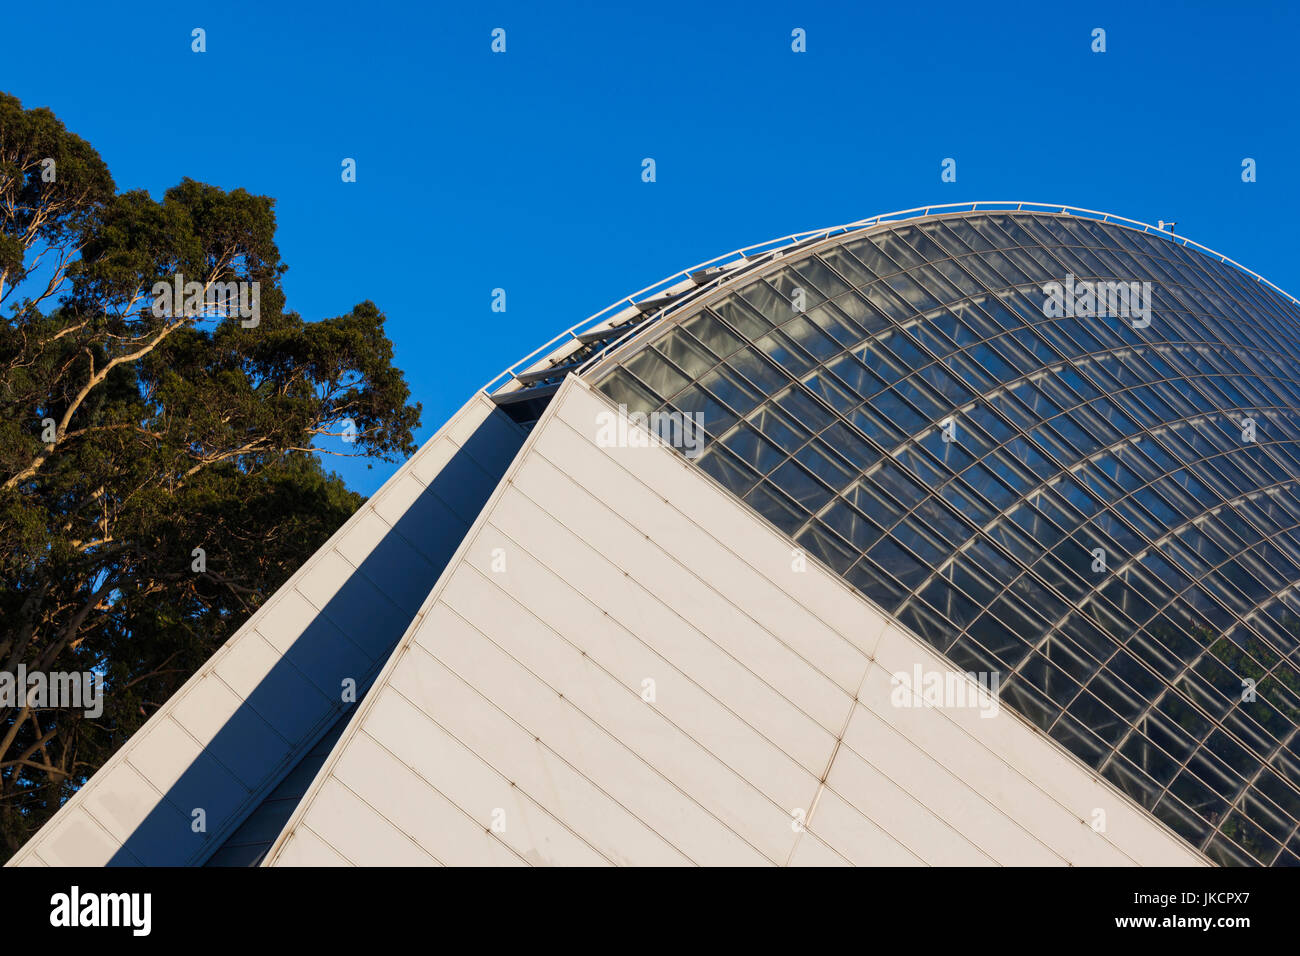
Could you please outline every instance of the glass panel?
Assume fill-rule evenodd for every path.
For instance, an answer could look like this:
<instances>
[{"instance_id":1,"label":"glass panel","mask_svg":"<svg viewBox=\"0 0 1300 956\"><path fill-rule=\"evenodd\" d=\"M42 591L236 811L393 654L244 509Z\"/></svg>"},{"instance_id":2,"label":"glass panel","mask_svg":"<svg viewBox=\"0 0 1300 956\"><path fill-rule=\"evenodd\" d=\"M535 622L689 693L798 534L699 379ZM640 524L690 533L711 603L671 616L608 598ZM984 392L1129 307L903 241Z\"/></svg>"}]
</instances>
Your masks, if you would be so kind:
<instances>
[{"instance_id":1,"label":"glass panel","mask_svg":"<svg viewBox=\"0 0 1300 956\"><path fill-rule=\"evenodd\" d=\"M626 371L620 368L610 373L598 386L617 405L626 407L627 411L647 413L659 407L662 400Z\"/></svg>"},{"instance_id":2,"label":"glass panel","mask_svg":"<svg viewBox=\"0 0 1300 956\"><path fill-rule=\"evenodd\" d=\"M626 368L634 374L640 382L644 383L658 394L670 397L690 382L690 378L674 366L655 349L649 347L628 361Z\"/></svg>"},{"instance_id":3,"label":"glass panel","mask_svg":"<svg viewBox=\"0 0 1300 956\"><path fill-rule=\"evenodd\" d=\"M702 348L698 342L678 330L664 337L656 343L656 347L690 378L695 379L717 363L717 359Z\"/></svg>"}]
</instances>

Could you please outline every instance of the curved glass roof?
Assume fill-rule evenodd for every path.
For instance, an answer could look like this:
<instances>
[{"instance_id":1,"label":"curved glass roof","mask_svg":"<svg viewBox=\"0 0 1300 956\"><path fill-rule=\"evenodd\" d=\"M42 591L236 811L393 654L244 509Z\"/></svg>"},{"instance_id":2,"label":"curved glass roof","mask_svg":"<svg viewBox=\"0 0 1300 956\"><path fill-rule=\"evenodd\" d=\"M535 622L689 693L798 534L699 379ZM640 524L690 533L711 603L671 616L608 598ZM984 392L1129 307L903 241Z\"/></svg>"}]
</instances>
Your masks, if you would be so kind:
<instances>
[{"instance_id":1,"label":"curved glass roof","mask_svg":"<svg viewBox=\"0 0 1300 956\"><path fill-rule=\"evenodd\" d=\"M693 464L964 670L1001 673L1001 701L1127 793L1213 860L1226 864L1300 864L1300 436L1300 307L1258 277L1181 243L1107 221L1061 213L976 209L850 231L796 244L750 269L734 263L664 321L623 323L637 335L600 356L585 350L586 375L614 402L638 412L676 411L701 415L708 444ZM1043 286L1097 281L1138 285L1110 286L1110 309L1051 308ZM1134 310L1149 301L1149 315L1116 307L1131 291Z\"/></svg>"}]
</instances>

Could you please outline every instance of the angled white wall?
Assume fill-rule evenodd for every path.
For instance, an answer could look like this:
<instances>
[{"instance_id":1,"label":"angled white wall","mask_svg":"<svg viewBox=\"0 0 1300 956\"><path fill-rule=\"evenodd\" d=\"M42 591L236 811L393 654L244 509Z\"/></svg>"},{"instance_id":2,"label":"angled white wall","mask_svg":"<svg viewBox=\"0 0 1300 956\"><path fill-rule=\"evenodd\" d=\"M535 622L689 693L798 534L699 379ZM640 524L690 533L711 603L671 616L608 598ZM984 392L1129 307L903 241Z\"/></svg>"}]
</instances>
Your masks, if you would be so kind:
<instances>
[{"instance_id":1,"label":"angled white wall","mask_svg":"<svg viewBox=\"0 0 1300 956\"><path fill-rule=\"evenodd\" d=\"M251 813L250 826L222 856L232 862L256 857L281 827L291 809L273 792L350 706L342 701L342 679L355 679L360 695L369 686L523 441L523 431L479 394L397 471L60 810L7 865L190 865L205 862ZM194 809L206 814L206 832L193 831Z\"/></svg>"},{"instance_id":2,"label":"angled white wall","mask_svg":"<svg viewBox=\"0 0 1300 956\"><path fill-rule=\"evenodd\" d=\"M893 706L891 673L949 669L935 654L811 559L797 572L788 541L666 447L602 447L596 440L604 399L570 377L531 435L268 855L266 865L611 864L1017 864L1204 865L1203 858L1106 782L1006 708L989 720L976 709Z\"/></svg>"}]
</instances>

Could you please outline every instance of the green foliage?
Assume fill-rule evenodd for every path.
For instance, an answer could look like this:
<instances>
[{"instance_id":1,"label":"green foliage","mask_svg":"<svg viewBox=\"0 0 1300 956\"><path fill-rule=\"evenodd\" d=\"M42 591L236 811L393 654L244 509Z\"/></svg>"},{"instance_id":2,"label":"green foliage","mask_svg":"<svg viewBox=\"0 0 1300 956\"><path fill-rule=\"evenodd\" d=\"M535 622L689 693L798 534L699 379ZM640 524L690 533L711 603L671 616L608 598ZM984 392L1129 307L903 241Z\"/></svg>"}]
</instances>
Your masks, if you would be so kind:
<instances>
[{"instance_id":1,"label":"green foliage","mask_svg":"<svg viewBox=\"0 0 1300 956\"><path fill-rule=\"evenodd\" d=\"M0 670L97 671L107 677L104 714L93 720L76 711L0 707L0 830L10 850L18 848L358 506L362 500L322 467L314 443L352 421L358 433L350 453L393 461L411 453L419 411L393 358L379 307L364 301L342 316L309 323L285 308L273 200L184 179L157 201L141 190L119 194L95 151L44 109L24 110L16 98L0 93L0 423ZM177 275L199 283L258 282L259 321L252 328L233 315L154 314L152 287ZM206 571L191 569L197 547L205 552ZM54 182L42 177L53 157Z\"/></svg>"}]
</instances>

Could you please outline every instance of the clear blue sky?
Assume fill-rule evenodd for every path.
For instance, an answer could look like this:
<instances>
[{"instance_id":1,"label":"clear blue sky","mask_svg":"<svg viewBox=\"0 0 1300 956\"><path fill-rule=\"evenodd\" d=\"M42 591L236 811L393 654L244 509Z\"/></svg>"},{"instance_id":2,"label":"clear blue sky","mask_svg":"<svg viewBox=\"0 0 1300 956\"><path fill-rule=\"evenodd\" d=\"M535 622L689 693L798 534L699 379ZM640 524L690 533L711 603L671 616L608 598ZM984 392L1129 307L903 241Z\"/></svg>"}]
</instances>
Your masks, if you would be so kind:
<instances>
[{"instance_id":1,"label":"clear blue sky","mask_svg":"<svg viewBox=\"0 0 1300 956\"><path fill-rule=\"evenodd\" d=\"M0 87L32 107L46 105L104 156L120 189L145 188L157 196L184 176L275 197L289 306L309 319L338 314L369 297L385 311L397 358L425 412L419 439L426 438L487 379L564 328L662 277L734 248L896 209L976 199L1024 199L1084 206L1147 221L1177 220L1179 230L1300 295L1298 152L1300 6L1280 3L805 3L487 3L111 3L74 0L56 6L11 3L4 13ZM373 493L392 468L329 459L355 489ZM358 160L358 182L341 182L342 158ZM939 181L943 158L957 159L957 183ZM1241 182L1242 158L1258 161L1258 182ZM495 287L507 289L507 313L489 311ZM507 53L490 52L490 32L507 30ZM207 30L207 53L190 52L194 27ZM1107 31L1107 53L1091 53L1091 30ZM658 182L640 181L644 157L656 159ZM791 30L806 30L807 53L791 52Z\"/></svg>"}]
</instances>

